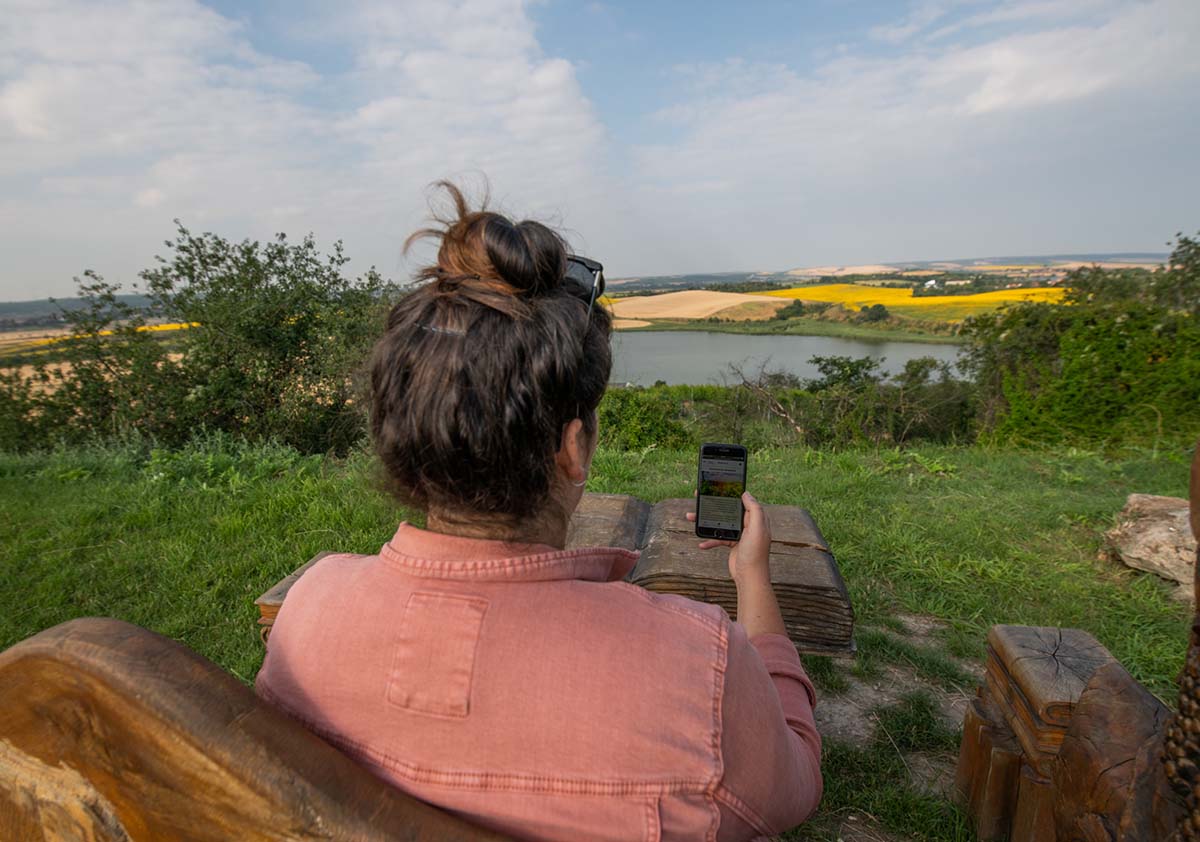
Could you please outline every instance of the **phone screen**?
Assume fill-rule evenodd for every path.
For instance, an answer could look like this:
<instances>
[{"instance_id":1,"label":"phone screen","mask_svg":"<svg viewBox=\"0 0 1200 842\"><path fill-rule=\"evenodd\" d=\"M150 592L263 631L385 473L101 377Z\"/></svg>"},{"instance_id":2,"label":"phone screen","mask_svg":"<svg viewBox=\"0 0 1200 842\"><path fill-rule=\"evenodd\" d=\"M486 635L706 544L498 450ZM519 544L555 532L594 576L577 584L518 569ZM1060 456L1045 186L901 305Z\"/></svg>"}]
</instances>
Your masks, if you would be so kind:
<instances>
[{"instance_id":1,"label":"phone screen","mask_svg":"<svg viewBox=\"0 0 1200 842\"><path fill-rule=\"evenodd\" d=\"M743 508L741 498L746 486L746 449L739 445L706 444L701 449L699 469L696 528L697 535L735 541L740 538L743 518Z\"/></svg>"}]
</instances>

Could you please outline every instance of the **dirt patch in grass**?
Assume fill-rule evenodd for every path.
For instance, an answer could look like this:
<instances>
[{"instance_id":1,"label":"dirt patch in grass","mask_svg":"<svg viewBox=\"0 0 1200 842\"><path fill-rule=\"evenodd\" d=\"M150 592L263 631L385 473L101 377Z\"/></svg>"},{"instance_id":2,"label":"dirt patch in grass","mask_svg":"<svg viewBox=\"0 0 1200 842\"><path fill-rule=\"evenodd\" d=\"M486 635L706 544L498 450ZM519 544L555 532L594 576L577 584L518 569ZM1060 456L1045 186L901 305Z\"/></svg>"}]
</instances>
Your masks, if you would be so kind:
<instances>
[{"instance_id":1,"label":"dirt patch in grass","mask_svg":"<svg viewBox=\"0 0 1200 842\"><path fill-rule=\"evenodd\" d=\"M946 654L943 634L949 626L934 618L915 615L896 615L883 622L884 629L869 627L860 629L862 639L875 641L861 650L855 662L832 660L821 665L824 690L819 690L815 718L818 729L828 744L844 743L870 756L880 756L880 762L889 764L893 774L901 776L914 797L927 797L943 803L952 800L957 753L957 740L967 705L975 690L975 684L966 681L961 687L945 679L945 668L931 669L944 661L961 668L960 676L981 677L981 666ZM893 816L880 825L869 814L837 816L838 825L826 825L824 831L844 840L892 840L905 838L889 834L883 827L897 825Z\"/></svg>"},{"instance_id":2,"label":"dirt patch in grass","mask_svg":"<svg viewBox=\"0 0 1200 842\"><path fill-rule=\"evenodd\" d=\"M890 664L883 667L881 676L863 679L849 674L845 676L848 688L840 693L818 693L818 703L814 713L817 726L822 735L846 741L858 746L866 745L876 733L877 723L873 711L880 707L893 705L906 694L918 690L924 690L936 700L944 724L951 729L959 729L972 694L966 689L960 692L947 690L923 679L910 668Z\"/></svg>"},{"instance_id":3,"label":"dirt patch in grass","mask_svg":"<svg viewBox=\"0 0 1200 842\"><path fill-rule=\"evenodd\" d=\"M872 712L877 706L894 704L902 694L911 688L892 678L874 681L865 681L847 675L848 690L835 695L827 694L819 695L814 715L818 731L825 737L832 737L860 746L867 744L875 733L876 725Z\"/></svg>"},{"instance_id":4,"label":"dirt patch in grass","mask_svg":"<svg viewBox=\"0 0 1200 842\"><path fill-rule=\"evenodd\" d=\"M957 757L951 754L911 753L905 756L905 763L908 770L910 783L920 791L943 798L952 798L957 761Z\"/></svg>"},{"instance_id":5,"label":"dirt patch in grass","mask_svg":"<svg viewBox=\"0 0 1200 842\"><path fill-rule=\"evenodd\" d=\"M892 617L898 625L903 627L904 632L916 639L912 641L921 644L937 643L936 637L947 628L947 624L936 618L926 616L906 614L897 614Z\"/></svg>"},{"instance_id":6,"label":"dirt patch in grass","mask_svg":"<svg viewBox=\"0 0 1200 842\"><path fill-rule=\"evenodd\" d=\"M838 826L836 838L844 842L907 842L908 838L889 833L880 828L873 819L865 815L851 814Z\"/></svg>"}]
</instances>

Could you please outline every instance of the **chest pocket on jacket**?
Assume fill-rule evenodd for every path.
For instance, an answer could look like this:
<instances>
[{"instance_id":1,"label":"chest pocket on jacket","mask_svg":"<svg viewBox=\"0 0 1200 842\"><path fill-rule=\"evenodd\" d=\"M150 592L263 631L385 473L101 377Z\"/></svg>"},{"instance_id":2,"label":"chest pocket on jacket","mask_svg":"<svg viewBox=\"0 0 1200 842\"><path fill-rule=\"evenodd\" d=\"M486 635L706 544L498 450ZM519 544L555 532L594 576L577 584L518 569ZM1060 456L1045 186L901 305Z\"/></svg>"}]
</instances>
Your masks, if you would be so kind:
<instances>
[{"instance_id":1,"label":"chest pocket on jacket","mask_svg":"<svg viewBox=\"0 0 1200 842\"><path fill-rule=\"evenodd\" d=\"M489 603L486 599L431 592L413 592L405 609L387 688L387 699L391 704L416 712L430 715L462 718L468 716L475 657L483 620Z\"/></svg>"}]
</instances>

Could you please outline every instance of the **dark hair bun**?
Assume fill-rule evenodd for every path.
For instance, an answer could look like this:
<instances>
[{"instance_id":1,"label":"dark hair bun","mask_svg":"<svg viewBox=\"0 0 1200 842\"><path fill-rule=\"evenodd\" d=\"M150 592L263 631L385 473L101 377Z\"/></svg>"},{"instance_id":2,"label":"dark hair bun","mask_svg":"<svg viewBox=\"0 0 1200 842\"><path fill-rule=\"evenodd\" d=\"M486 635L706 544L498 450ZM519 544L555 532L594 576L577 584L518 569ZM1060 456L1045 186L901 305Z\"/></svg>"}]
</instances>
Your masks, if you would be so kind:
<instances>
[{"instance_id":1,"label":"dark hair bun","mask_svg":"<svg viewBox=\"0 0 1200 842\"><path fill-rule=\"evenodd\" d=\"M538 222L527 220L514 224L500 215L489 215L483 230L483 239L487 255L499 279L518 289L534 295L547 293L556 289L561 285L566 266L566 249L562 240L556 233Z\"/></svg>"},{"instance_id":2,"label":"dark hair bun","mask_svg":"<svg viewBox=\"0 0 1200 842\"><path fill-rule=\"evenodd\" d=\"M534 296L549 294L561 287L566 267L567 246L562 237L548 227L536 221L526 220L516 223L504 216L485 209L471 210L460 188L444 181L436 183L452 201L455 213L451 216L434 216L439 226L420 230L409 237L405 245L406 250L418 239L431 238L440 241L436 265L422 269L417 278L444 283L448 280L456 290L476 280L492 290Z\"/></svg>"}]
</instances>

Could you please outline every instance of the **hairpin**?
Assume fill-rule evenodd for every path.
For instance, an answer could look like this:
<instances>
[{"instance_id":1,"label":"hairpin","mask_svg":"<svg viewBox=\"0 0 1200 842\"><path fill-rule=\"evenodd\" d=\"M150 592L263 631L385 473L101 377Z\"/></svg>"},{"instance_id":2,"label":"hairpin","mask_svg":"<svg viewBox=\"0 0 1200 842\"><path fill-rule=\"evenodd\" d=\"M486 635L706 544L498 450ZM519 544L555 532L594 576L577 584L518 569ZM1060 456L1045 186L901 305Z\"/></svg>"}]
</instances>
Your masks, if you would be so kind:
<instances>
[{"instance_id":1,"label":"hairpin","mask_svg":"<svg viewBox=\"0 0 1200 842\"><path fill-rule=\"evenodd\" d=\"M466 336L466 330L449 328L420 324L419 327L424 330L430 332L448 335L461 336Z\"/></svg>"}]
</instances>

